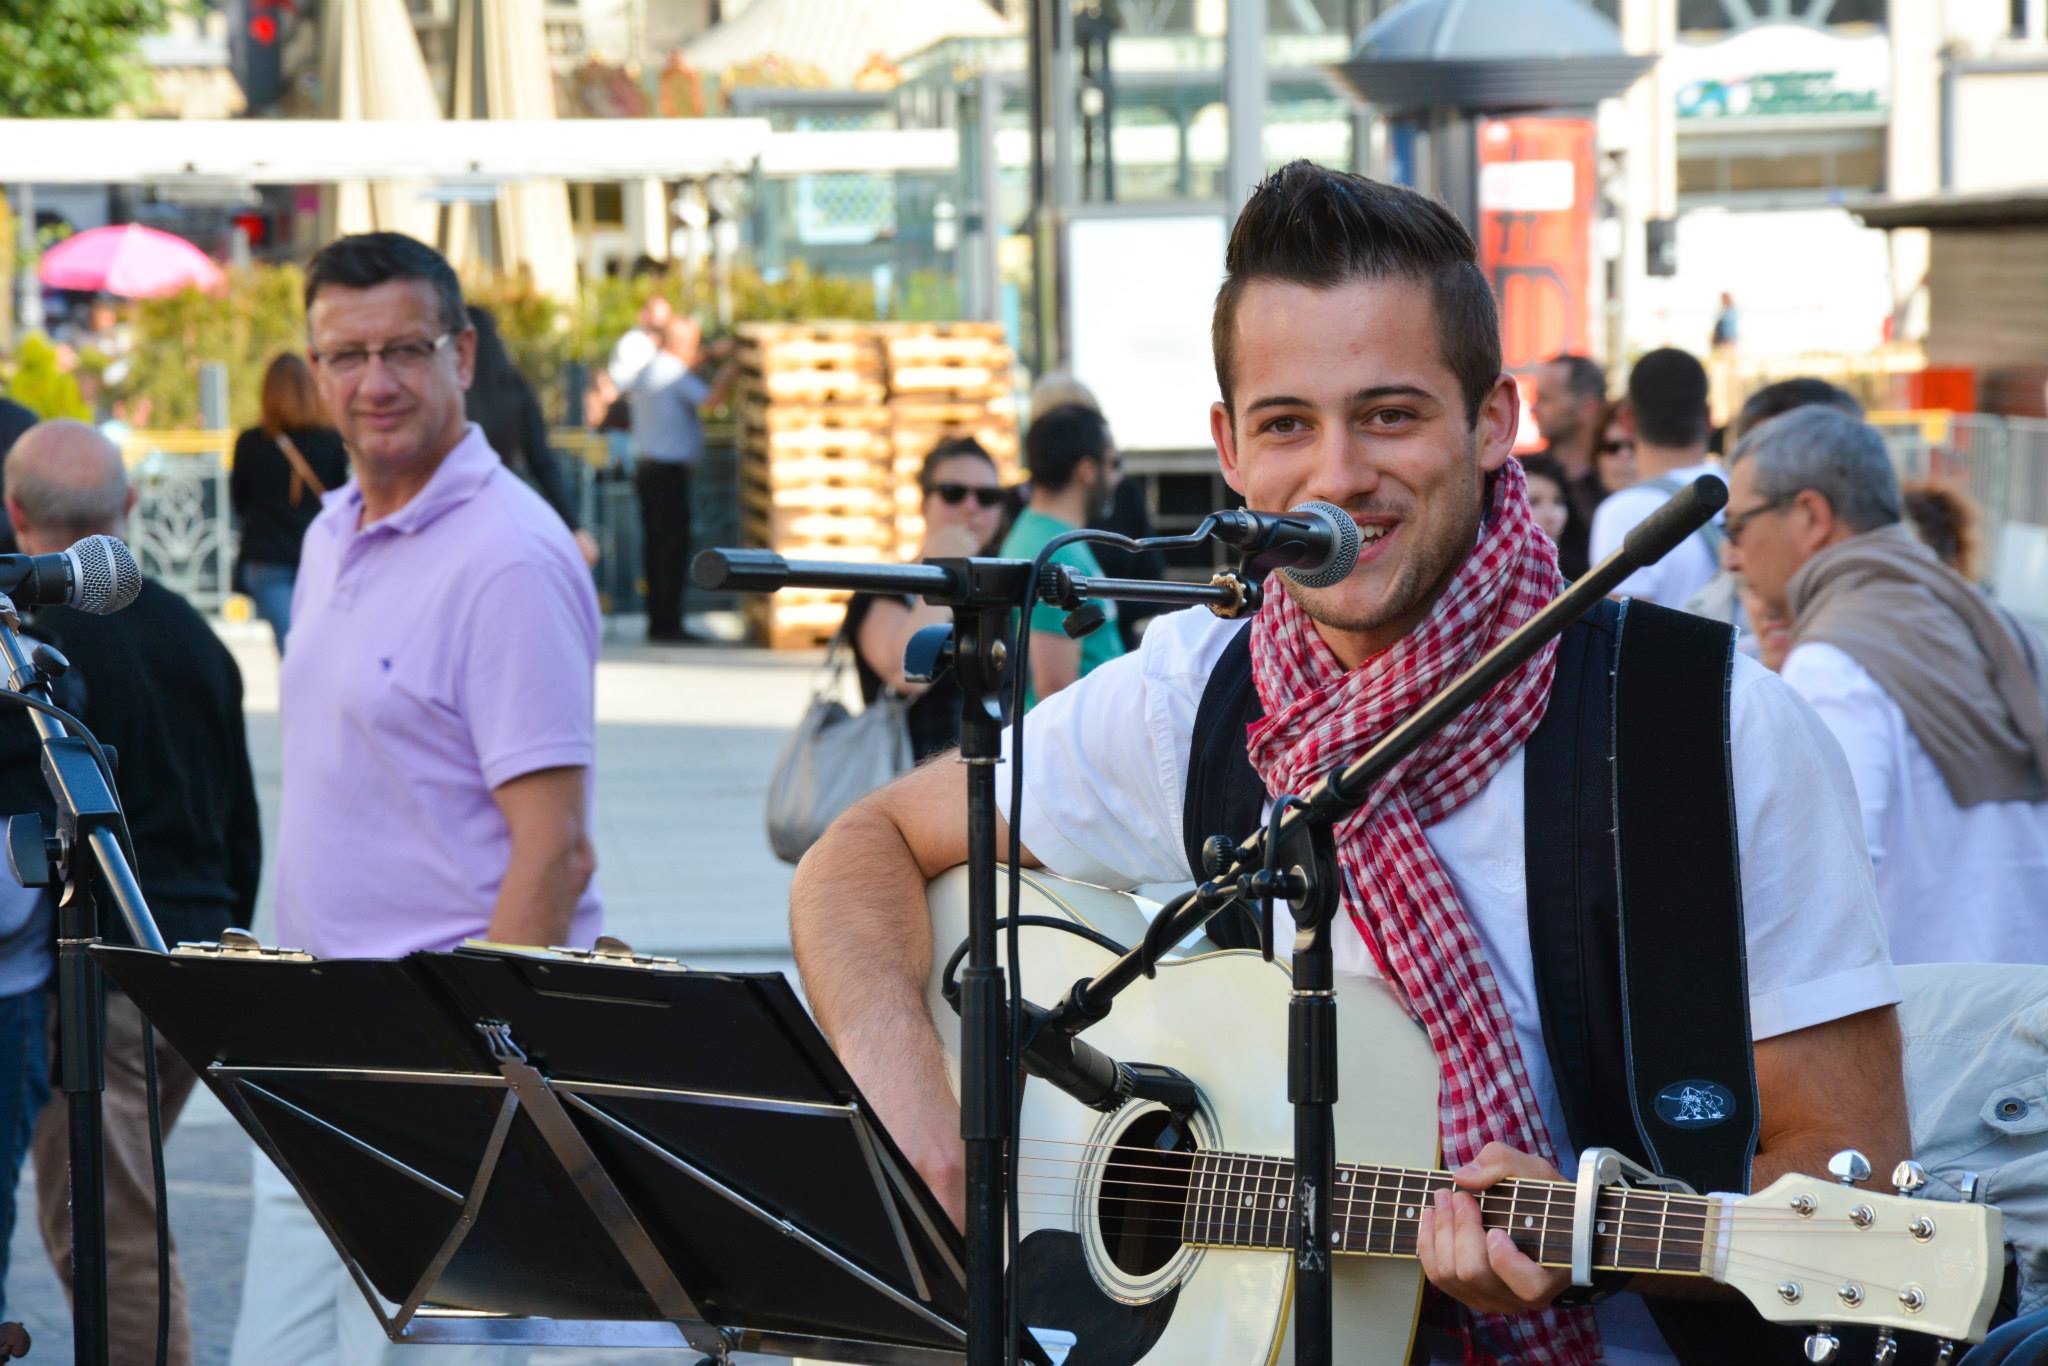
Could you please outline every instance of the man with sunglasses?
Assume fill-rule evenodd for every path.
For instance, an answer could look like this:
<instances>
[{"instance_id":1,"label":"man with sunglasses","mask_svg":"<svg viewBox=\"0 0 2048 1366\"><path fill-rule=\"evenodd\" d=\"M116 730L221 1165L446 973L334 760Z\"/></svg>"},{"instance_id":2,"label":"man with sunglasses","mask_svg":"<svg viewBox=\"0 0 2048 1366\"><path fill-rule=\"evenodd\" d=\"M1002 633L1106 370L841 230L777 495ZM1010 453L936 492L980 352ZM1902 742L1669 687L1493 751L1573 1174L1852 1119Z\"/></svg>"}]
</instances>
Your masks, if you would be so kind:
<instances>
[{"instance_id":1,"label":"man with sunglasses","mask_svg":"<svg viewBox=\"0 0 2048 1366\"><path fill-rule=\"evenodd\" d=\"M280 678L284 778L276 873L277 939L322 957L388 958L480 938L520 945L590 945L601 927L592 845L595 665L601 633L593 582L564 523L541 498L506 468L463 407L477 346L455 275L439 253L400 233L339 238L315 255L305 280L310 355L323 399L351 453L352 480L329 495L307 534L294 596L292 645ZM279 1171L257 1161L243 1307L231 1359L238 1366L322 1361L374 1366L391 1350L345 1267ZM441 1366L502 1362L502 1349L441 1348Z\"/></svg>"},{"instance_id":2,"label":"man with sunglasses","mask_svg":"<svg viewBox=\"0 0 2048 1366\"><path fill-rule=\"evenodd\" d=\"M1118 456L1107 423L1098 411L1076 404L1055 408L1034 419L1025 439L1027 467L1031 478L1030 503L1015 521L1001 548L1002 557L1032 559L1055 537L1090 524L1108 505L1119 478ZM1114 603L1103 602L1107 620L1078 641L1066 636L1061 609L1041 603L1032 607L1027 709L1123 653ZM1103 572L1088 546L1074 543L1054 553L1053 560L1085 575L1098 576Z\"/></svg>"}]
</instances>

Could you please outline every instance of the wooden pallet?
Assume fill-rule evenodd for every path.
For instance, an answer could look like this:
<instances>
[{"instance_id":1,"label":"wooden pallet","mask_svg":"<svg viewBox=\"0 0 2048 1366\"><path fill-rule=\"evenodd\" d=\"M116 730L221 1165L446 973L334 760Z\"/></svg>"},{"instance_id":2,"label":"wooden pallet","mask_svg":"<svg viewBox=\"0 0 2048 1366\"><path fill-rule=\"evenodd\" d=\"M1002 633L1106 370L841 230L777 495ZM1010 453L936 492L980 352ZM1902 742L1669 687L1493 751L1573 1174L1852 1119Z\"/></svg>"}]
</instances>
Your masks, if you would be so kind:
<instances>
[{"instance_id":1,"label":"wooden pallet","mask_svg":"<svg viewBox=\"0 0 2048 1366\"><path fill-rule=\"evenodd\" d=\"M896 544L898 537L895 518L887 511L873 509L764 507L750 503L743 506L741 518L742 537L747 543L775 548L801 558L820 558L810 552L813 547L851 548L872 547L887 550Z\"/></svg>"},{"instance_id":2,"label":"wooden pallet","mask_svg":"<svg viewBox=\"0 0 2048 1366\"><path fill-rule=\"evenodd\" d=\"M1009 366L958 364L932 364L894 368L889 372L888 385L891 396L930 397L945 402L983 402L1004 397L1012 393Z\"/></svg>"},{"instance_id":3,"label":"wooden pallet","mask_svg":"<svg viewBox=\"0 0 2048 1366\"><path fill-rule=\"evenodd\" d=\"M979 424L993 421L1005 424L1013 431L1018 427L1014 405L1005 390L1005 396L996 399L982 398L957 398L942 394L905 394L892 396L887 406L893 427L942 427L961 424Z\"/></svg>"},{"instance_id":4,"label":"wooden pallet","mask_svg":"<svg viewBox=\"0 0 2048 1366\"><path fill-rule=\"evenodd\" d=\"M891 480L882 469L871 467L867 478L856 480L832 472L821 476L804 477L786 466L742 471L739 482L742 505L762 509L843 510L849 514L886 515L893 512L896 503Z\"/></svg>"},{"instance_id":5,"label":"wooden pallet","mask_svg":"<svg viewBox=\"0 0 2048 1366\"><path fill-rule=\"evenodd\" d=\"M950 336L920 335L905 337L888 337L883 340L882 349L891 370L935 366L972 366L1008 373L1014 359L1009 348L1002 340L973 336Z\"/></svg>"},{"instance_id":6,"label":"wooden pallet","mask_svg":"<svg viewBox=\"0 0 2048 1366\"><path fill-rule=\"evenodd\" d=\"M1001 342L1007 340L1004 325L1000 321L955 320L951 321L897 321L872 324L875 333L885 339L912 337L962 338L977 338Z\"/></svg>"},{"instance_id":7,"label":"wooden pallet","mask_svg":"<svg viewBox=\"0 0 2048 1366\"><path fill-rule=\"evenodd\" d=\"M810 367L778 371L746 373L742 378L749 398L763 397L772 402L873 404L882 402L887 396L887 386L879 371Z\"/></svg>"},{"instance_id":8,"label":"wooden pallet","mask_svg":"<svg viewBox=\"0 0 2048 1366\"><path fill-rule=\"evenodd\" d=\"M742 342L737 352L740 369L752 373L814 369L854 370L865 373L879 373L883 366L883 354L872 338L847 337L826 339L792 339L761 343Z\"/></svg>"},{"instance_id":9,"label":"wooden pallet","mask_svg":"<svg viewBox=\"0 0 2048 1366\"><path fill-rule=\"evenodd\" d=\"M824 594L819 590L811 590L789 601L781 601L803 590L786 590L773 594L747 595L742 607L751 640L775 650L819 649L828 645L843 623L847 593Z\"/></svg>"},{"instance_id":10,"label":"wooden pallet","mask_svg":"<svg viewBox=\"0 0 2048 1366\"><path fill-rule=\"evenodd\" d=\"M890 467L879 462L822 457L770 461L749 459L741 462L738 481L744 493L774 505L793 506L857 505L885 499L898 481Z\"/></svg>"},{"instance_id":11,"label":"wooden pallet","mask_svg":"<svg viewBox=\"0 0 2048 1366\"><path fill-rule=\"evenodd\" d=\"M886 432L898 419L886 404L837 404L809 405L768 401L765 395L750 393L741 408L742 424L749 434L758 433L777 435L815 433Z\"/></svg>"}]
</instances>

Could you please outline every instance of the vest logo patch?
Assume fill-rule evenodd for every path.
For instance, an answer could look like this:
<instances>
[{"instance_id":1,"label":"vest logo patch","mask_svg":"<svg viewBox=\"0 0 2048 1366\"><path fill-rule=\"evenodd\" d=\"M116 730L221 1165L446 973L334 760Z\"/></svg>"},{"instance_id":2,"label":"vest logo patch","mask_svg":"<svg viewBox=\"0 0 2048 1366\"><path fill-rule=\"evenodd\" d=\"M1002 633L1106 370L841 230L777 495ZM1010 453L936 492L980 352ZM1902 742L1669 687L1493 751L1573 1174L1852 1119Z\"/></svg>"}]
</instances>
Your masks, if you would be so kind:
<instances>
[{"instance_id":1,"label":"vest logo patch","mask_svg":"<svg viewBox=\"0 0 2048 1366\"><path fill-rule=\"evenodd\" d=\"M1654 1108L1659 1118L1673 1127L1686 1130L1710 1127L1731 1118L1736 1109L1735 1098L1729 1090L1718 1083L1701 1079L1688 1079L1664 1087L1655 1097Z\"/></svg>"}]
</instances>

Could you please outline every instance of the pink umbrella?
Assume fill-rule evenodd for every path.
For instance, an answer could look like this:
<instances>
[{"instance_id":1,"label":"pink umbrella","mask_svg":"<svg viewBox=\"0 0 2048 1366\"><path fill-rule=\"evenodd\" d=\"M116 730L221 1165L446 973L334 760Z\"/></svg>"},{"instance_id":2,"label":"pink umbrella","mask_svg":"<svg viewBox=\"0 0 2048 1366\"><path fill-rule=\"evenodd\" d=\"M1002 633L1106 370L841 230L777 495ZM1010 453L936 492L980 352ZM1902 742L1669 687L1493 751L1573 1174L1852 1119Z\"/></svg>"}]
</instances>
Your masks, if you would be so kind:
<instances>
[{"instance_id":1,"label":"pink umbrella","mask_svg":"<svg viewBox=\"0 0 2048 1366\"><path fill-rule=\"evenodd\" d=\"M44 285L62 289L103 292L130 298L159 297L190 286L211 289L223 283L223 273L211 259L187 240L137 223L91 229L75 234L44 253L38 273Z\"/></svg>"}]
</instances>

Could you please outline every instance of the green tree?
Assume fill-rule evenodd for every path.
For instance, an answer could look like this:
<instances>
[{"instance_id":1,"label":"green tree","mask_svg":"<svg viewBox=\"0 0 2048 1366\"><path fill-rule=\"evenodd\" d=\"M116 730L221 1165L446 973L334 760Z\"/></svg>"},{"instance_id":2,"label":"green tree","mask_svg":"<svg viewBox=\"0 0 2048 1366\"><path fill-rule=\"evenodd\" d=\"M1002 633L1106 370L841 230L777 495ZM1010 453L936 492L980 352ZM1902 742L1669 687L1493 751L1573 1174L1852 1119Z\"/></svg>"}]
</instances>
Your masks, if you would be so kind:
<instances>
[{"instance_id":1,"label":"green tree","mask_svg":"<svg viewBox=\"0 0 2048 1366\"><path fill-rule=\"evenodd\" d=\"M132 316L136 342L130 370L111 397L129 401L136 425L162 429L196 428L199 424L199 364L219 361L227 366L230 421L237 428L255 425L260 409L261 377L270 360L282 350L304 351L301 271L293 265L258 265L229 272L225 288L212 294L190 288L173 295L136 302Z\"/></svg>"},{"instance_id":2,"label":"green tree","mask_svg":"<svg viewBox=\"0 0 2048 1366\"><path fill-rule=\"evenodd\" d=\"M139 56L139 39L163 29L170 6L167 0L0 0L0 117L101 117L146 89L147 75Z\"/></svg>"}]
</instances>

